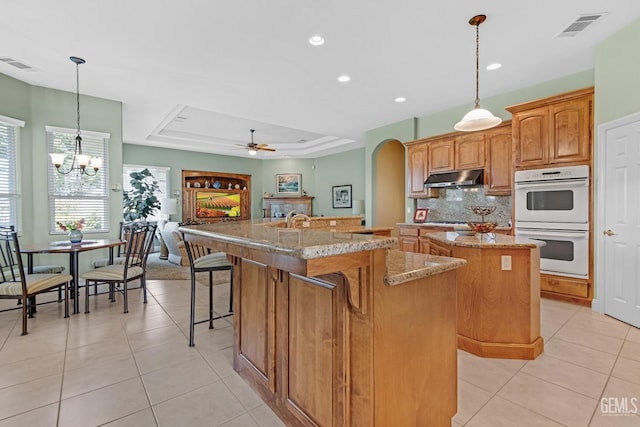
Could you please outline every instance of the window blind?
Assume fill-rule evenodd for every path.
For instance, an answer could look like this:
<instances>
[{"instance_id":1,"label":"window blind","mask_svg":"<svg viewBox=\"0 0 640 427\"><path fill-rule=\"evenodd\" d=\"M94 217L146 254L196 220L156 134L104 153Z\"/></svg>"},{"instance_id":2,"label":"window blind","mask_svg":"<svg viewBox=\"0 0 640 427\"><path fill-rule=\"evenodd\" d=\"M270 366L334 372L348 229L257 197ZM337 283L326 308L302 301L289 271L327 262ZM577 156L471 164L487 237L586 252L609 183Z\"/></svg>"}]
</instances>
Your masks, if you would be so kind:
<instances>
[{"instance_id":1,"label":"window blind","mask_svg":"<svg viewBox=\"0 0 640 427\"><path fill-rule=\"evenodd\" d=\"M49 222L50 234L65 234L57 225L57 221L65 223L82 219L86 220L82 232L109 232L108 180L107 171L109 170L107 153L108 137L88 132L82 132L82 154L103 158L103 165L95 176L88 176L75 170L65 175L58 172L49 159L48 161L49 175ZM47 128L48 153L68 153L61 168L64 172L71 167L75 145L75 131L66 132L62 130Z\"/></svg>"},{"instance_id":2,"label":"window blind","mask_svg":"<svg viewBox=\"0 0 640 427\"><path fill-rule=\"evenodd\" d=\"M157 199L169 198L171 197L169 191L170 168L157 166L123 164L123 187L124 191L130 191L132 188L130 182L131 178L129 173L136 172L140 172L146 168L153 175L153 179L157 182L159 189L158 194L156 194ZM148 221L159 221L163 219L159 209L147 218Z\"/></svg>"},{"instance_id":3,"label":"window blind","mask_svg":"<svg viewBox=\"0 0 640 427\"><path fill-rule=\"evenodd\" d=\"M19 229L17 209L18 201L17 178L17 150L18 126L24 126L24 122L12 120L17 124L11 124L4 121L0 118L0 225L7 226L12 225Z\"/></svg>"}]
</instances>

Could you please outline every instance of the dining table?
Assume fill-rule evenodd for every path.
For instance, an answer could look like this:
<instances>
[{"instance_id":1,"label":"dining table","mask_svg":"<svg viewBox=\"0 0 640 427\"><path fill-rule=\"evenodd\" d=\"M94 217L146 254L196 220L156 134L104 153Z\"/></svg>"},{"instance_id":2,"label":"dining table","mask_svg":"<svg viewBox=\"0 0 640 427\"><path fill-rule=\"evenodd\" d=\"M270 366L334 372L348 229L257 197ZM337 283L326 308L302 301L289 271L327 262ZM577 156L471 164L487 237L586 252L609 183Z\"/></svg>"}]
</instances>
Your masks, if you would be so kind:
<instances>
[{"instance_id":1,"label":"dining table","mask_svg":"<svg viewBox=\"0 0 640 427\"><path fill-rule=\"evenodd\" d=\"M127 242L119 239L94 239L92 240L84 240L78 243L72 243L69 241L54 241L22 246L20 248L20 252L27 255L27 269L29 274L33 274L33 258L34 254L60 254L64 253L69 254L69 273L73 278L72 292L73 304L73 314L77 314L79 310L78 295L79 273L78 269L79 265L79 253L105 248L109 249L109 264L113 264L113 249Z\"/></svg>"}]
</instances>

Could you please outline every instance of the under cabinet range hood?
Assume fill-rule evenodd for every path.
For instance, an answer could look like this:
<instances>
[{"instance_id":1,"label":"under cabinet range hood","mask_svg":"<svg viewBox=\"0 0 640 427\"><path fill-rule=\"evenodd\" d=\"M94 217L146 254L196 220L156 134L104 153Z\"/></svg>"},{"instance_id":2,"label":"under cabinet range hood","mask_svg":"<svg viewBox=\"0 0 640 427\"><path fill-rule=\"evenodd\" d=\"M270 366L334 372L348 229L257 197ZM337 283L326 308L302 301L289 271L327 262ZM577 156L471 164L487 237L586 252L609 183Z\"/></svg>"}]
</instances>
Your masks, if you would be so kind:
<instances>
[{"instance_id":1,"label":"under cabinet range hood","mask_svg":"<svg viewBox=\"0 0 640 427\"><path fill-rule=\"evenodd\" d=\"M429 175L429 176L423 185L427 188L442 188L464 186L475 186L483 184L483 177L484 173L483 169L476 169L474 170L465 170L433 174Z\"/></svg>"}]
</instances>

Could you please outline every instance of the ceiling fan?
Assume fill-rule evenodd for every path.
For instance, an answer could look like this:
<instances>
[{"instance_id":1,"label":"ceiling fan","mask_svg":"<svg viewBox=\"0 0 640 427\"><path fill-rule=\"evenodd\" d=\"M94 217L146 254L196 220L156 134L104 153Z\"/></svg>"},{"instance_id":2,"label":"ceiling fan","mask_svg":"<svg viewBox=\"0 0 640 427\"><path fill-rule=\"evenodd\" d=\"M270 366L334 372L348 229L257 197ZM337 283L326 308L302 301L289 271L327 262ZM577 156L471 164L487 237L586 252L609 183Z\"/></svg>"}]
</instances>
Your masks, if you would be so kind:
<instances>
[{"instance_id":1,"label":"ceiling fan","mask_svg":"<svg viewBox=\"0 0 640 427\"><path fill-rule=\"evenodd\" d=\"M250 129L251 135L251 142L245 145L239 144L235 144L242 147L243 147L247 149L249 154L252 155L256 155L258 150L259 151L268 151L275 152L276 150L271 148L267 148L269 144L258 144L254 143L253 138L253 134L254 136L255 129Z\"/></svg>"}]
</instances>

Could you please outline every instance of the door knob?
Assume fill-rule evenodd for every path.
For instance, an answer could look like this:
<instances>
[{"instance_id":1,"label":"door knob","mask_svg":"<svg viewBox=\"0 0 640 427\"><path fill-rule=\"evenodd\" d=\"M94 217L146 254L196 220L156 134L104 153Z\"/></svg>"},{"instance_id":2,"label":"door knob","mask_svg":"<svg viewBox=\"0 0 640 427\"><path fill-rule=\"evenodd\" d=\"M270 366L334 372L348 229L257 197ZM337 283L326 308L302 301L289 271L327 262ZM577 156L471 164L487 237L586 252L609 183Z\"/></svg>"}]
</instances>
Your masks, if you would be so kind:
<instances>
[{"instance_id":1,"label":"door knob","mask_svg":"<svg viewBox=\"0 0 640 427\"><path fill-rule=\"evenodd\" d=\"M608 236L612 236L617 234L612 231L612 230L609 229L605 231L602 233Z\"/></svg>"}]
</instances>

